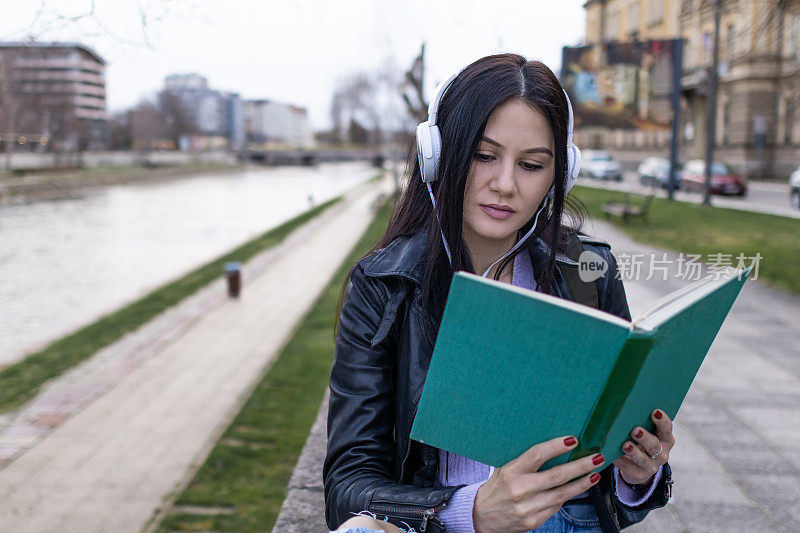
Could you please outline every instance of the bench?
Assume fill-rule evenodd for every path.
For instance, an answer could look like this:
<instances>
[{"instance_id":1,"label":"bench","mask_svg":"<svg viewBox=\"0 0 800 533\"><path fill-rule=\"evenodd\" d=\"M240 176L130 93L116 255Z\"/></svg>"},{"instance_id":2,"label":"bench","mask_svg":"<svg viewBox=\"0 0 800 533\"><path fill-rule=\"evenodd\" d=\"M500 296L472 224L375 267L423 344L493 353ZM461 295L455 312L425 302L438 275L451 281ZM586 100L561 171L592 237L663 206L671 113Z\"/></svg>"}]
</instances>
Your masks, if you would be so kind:
<instances>
[{"instance_id":1,"label":"bench","mask_svg":"<svg viewBox=\"0 0 800 533\"><path fill-rule=\"evenodd\" d=\"M608 219L612 216L617 216L621 218L626 224L631 217L640 217L646 221L648 213L654 194L650 194L645 196L637 194L625 193L622 203L616 203L608 202L603 205L604 216ZM632 201L635 197L636 202Z\"/></svg>"}]
</instances>

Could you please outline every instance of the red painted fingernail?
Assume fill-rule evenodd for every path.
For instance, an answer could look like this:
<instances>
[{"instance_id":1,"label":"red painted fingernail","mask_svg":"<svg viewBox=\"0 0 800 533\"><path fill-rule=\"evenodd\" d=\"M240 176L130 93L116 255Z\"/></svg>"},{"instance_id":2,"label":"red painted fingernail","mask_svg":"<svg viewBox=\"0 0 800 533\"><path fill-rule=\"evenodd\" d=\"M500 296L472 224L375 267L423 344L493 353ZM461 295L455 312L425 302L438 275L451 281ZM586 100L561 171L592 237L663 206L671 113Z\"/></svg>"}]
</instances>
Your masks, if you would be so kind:
<instances>
[{"instance_id":1,"label":"red painted fingernail","mask_svg":"<svg viewBox=\"0 0 800 533\"><path fill-rule=\"evenodd\" d=\"M635 438L639 438L643 436L643 432L641 429L637 431L635 435Z\"/></svg>"},{"instance_id":2,"label":"red painted fingernail","mask_svg":"<svg viewBox=\"0 0 800 533\"><path fill-rule=\"evenodd\" d=\"M630 443L627 443L623 448L625 452L628 452L632 451L633 447L634 446Z\"/></svg>"},{"instance_id":3,"label":"red painted fingernail","mask_svg":"<svg viewBox=\"0 0 800 533\"><path fill-rule=\"evenodd\" d=\"M574 437L568 437L564 439L564 445L567 446L572 446L576 444L577 443L577 439Z\"/></svg>"},{"instance_id":4,"label":"red painted fingernail","mask_svg":"<svg viewBox=\"0 0 800 533\"><path fill-rule=\"evenodd\" d=\"M601 454L597 454L592 458L592 462L594 465L598 465L604 462L605 460L604 456Z\"/></svg>"},{"instance_id":5,"label":"red painted fingernail","mask_svg":"<svg viewBox=\"0 0 800 533\"><path fill-rule=\"evenodd\" d=\"M656 410L654 414L654 418L658 420L661 420L663 416L662 412L660 410Z\"/></svg>"},{"instance_id":6,"label":"red painted fingernail","mask_svg":"<svg viewBox=\"0 0 800 533\"><path fill-rule=\"evenodd\" d=\"M601 478L601 474L599 473L593 473L590 477L590 482L594 484L595 483Z\"/></svg>"}]
</instances>

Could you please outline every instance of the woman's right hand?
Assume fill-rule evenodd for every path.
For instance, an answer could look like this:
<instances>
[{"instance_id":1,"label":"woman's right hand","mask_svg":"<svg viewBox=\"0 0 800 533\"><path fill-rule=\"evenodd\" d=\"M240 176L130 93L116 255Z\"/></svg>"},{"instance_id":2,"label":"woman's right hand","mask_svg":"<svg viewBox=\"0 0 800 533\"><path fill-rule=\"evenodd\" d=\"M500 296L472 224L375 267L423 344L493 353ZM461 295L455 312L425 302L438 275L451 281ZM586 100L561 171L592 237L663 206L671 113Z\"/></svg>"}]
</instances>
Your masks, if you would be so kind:
<instances>
[{"instance_id":1,"label":"woman's right hand","mask_svg":"<svg viewBox=\"0 0 800 533\"><path fill-rule=\"evenodd\" d=\"M600 473L589 474L603 463L604 459L600 453L569 462L540 472L539 468L548 460L574 449L577 445L576 437L562 437L535 445L520 456L502 467L495 470L489 480L481 486L477 493L473 510L473 521L476 532L482 533L518 531L523 532L535 529L556 513L566 501L586 491L600 480Z\"/></svg>"}]
</instances>

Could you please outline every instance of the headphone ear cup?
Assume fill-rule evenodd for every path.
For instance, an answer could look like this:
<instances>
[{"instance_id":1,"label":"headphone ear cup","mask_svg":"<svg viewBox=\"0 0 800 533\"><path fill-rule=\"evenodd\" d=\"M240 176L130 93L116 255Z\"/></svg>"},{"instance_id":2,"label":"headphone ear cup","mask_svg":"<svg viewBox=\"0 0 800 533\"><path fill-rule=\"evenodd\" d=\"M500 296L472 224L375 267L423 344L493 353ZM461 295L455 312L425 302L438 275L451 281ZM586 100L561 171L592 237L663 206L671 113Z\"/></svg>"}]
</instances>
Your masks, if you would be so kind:
<instances>
[{"instance_id":1,"label":"headphone ear cup","mask_svg":"<svg viewBox=\"0 0 800 533\"><path fill-rule=\"evenodd\" d=\"M429 183L437 180L437 170L440 158L441 148L441 136L438 127L435 125L431 127L427 121L417 125L416 136L418 157L422 182Z\"/></svg>"},{"instance_id":2,"label":"headphone ear cup","mask_svg":"<svg viewBox=\"0 0 800 533\"><path fill-rule=\"evenodd\" d=\"M420 170L421 180L426 183L430 181L429 178L433 151L430 140L430 129L427 121L419 124L416 129L416 136L418 159Z\"/></svg>"},{"instance_id":3,"label":"headphone ear cup","mask_svg":"<svg viewBox=\"0 0 800 533\"><path fill-rule=\"evenodd\" d=\"M442 143L440 131L437 124L429 128L432 151L433 156L432 159L432 176L431 181L435 181L437 178L436 173L438 169L441 158Z\"/></svg>"},{"instance_id":4,"label":"headphone ear cup","mask_svg":"<svg viewBox=\"0 0 800 533\"><path fill-rule=\"evenodd\" d=\"M574 164L574 153L573 148L570 143L567 147L567 153L568 163L566 175L567 177L567 184L573 174Z\"/></svg>"},{"instance_id":5,"label":"headphone ear cup","mask_svg":"<svg viewBox=\"0 0 800 533\"><path fill-rule=\"evenodd\" d=\"M579 148L573 144L568 147L568 165L567 180L565 190L565 194L568 193L577 180L580 171L581 163L581 153Z\"/></svg>"}]
</instances>

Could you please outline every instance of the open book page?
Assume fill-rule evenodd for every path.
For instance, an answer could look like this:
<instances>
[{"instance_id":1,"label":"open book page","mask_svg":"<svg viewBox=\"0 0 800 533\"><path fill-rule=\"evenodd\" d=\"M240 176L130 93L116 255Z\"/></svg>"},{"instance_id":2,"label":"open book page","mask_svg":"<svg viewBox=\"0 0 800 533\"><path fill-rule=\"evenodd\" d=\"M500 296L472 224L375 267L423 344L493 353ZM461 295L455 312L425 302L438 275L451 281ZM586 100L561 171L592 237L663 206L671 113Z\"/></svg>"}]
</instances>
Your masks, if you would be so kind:
<instances>
[{"instance_id":1,"label":"open book page","mask_svg":"<svg viewBox=\"0 0 800 533\"><path fill-rule=\"evenodd\" d=\"M620 448L628 437L631 430L638 425L652 431L654 427L648 415L655 409L661 409L670 417L674 419L702 363L749 274L748 268L742 276L699 285L692 294L687 294L664 307L660 317L655 313L642 323L653 328L648 332L640 332L651 337L653 342L636 380L616 420L611 426L603 452L610 461L622 455Z\"/></svg>"},{"instance_id":2,"label":"open book page","mask_svg":"<svg viewBox=\"0 0 800 533\"><path fill-rule=\"evenodd\" d=\"M610 313L575 302L547 294L485 278L469 273L459 271L458 275L467 277L472 280L479 283L483 283L541 301L546 304L558 306L566 309L572 311L626 328L631 329L631 322Z\"/></svg>"},{"instance_id":3,"label":"open book page","mask_svg":"<svg viewBox=\"0 0 800 533\"><path fill-rule=\"evenodd\" d=\"M662 322L692 303L706 296L735 277L741 279L748 276L750 269L743 270L729 269L721 276L710 275L692 283L659 299L644 311L638 314L632 321L633 327L640 330L653 330Z\"/></svg>"}]
</instances>

